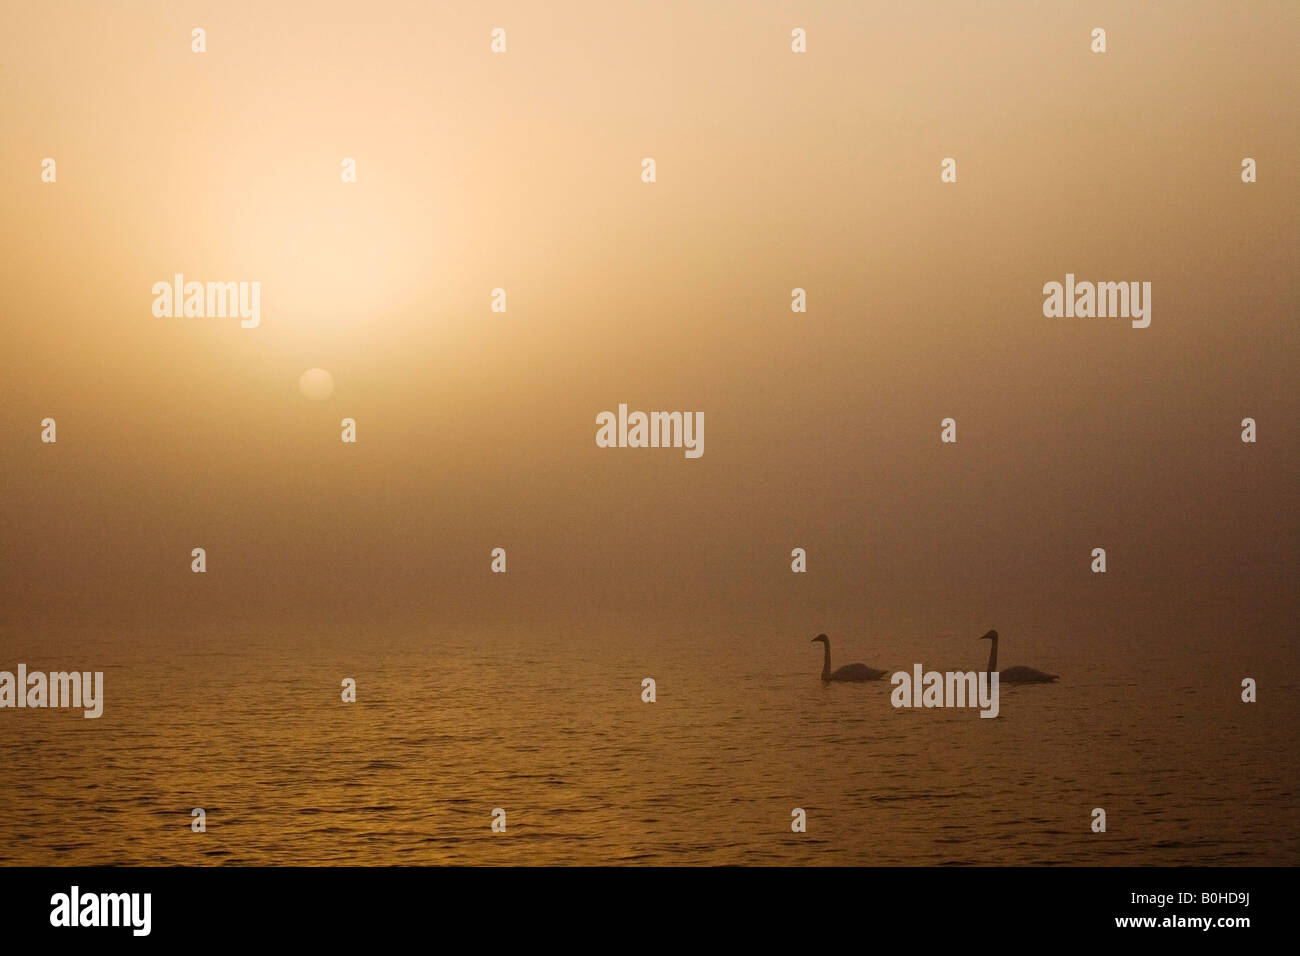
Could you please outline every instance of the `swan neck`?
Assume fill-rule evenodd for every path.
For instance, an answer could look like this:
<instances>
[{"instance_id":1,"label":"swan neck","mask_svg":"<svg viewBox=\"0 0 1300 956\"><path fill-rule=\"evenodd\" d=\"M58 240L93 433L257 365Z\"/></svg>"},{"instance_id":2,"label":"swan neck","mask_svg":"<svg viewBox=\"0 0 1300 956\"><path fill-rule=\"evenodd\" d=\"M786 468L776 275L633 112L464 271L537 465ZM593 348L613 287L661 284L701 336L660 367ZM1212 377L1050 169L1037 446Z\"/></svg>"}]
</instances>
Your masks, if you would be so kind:
<instances>
[{"instance_id":1,"label":"swan neck","mask_svg":"<svg viewBox=\"0 0 1300 956\"><path fill-rule=\"evenodd\" d=\"M996 636L990 639L991 644L989 660L987 671L991 673L997 672L997 661L998 639Z\"/></svg>"},{"instance_id":2,"label":"swan neck","mask_svg":"<svg viewBox=\"0 0 1300 956\"><path fill-rule=\"evenodd\" d=\"M824 662L822 674L822 680L828 680L831 672L831 659L829 647L829 640L824 642Z\"/></svg>"}]
</instances>

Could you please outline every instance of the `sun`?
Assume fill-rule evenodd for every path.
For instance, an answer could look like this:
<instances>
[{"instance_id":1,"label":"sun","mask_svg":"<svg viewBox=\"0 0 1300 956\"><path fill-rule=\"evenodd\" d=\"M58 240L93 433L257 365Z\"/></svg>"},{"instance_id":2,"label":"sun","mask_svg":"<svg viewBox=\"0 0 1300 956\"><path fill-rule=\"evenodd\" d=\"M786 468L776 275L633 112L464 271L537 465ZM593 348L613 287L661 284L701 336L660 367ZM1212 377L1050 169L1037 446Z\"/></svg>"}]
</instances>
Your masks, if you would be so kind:
<instances>
[{"instance_id":1,"label":"sun","mask_svg":"<svg viewBox=\"0 0 1300 956\"><path fill-rule=\"evenodd\" d=\"M310 400L319 401L327 399L332 393L334 389L334 381L332 375L326 370L319 368L313 368L302 373L299 382L299 387L303 396Z\"/></svg>"}]
</instances>

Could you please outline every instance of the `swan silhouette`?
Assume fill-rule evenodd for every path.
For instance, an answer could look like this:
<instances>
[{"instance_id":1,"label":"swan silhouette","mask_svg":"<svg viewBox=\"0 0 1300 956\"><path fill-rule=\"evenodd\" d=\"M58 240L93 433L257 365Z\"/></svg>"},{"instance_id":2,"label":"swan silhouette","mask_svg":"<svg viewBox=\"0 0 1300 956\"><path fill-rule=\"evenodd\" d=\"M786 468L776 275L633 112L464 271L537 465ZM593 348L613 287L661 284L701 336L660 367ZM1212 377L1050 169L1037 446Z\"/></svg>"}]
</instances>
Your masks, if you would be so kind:
<instances>
[{"instance_id":1,"label":"swan silhouette","mask_svg":"<svg viewBox=\"0 0 1300 956\"><path fill-rule=\"evenodd\" d=\"M1023 666L1016 666L998 671L997 664L998 640L998 631L990 630L979 639L991 641L990 655L987 669L990 673L999 672L999 684L1018 684L1054 682L1058 680L1058 675L1050 674Z\"/></svg>"},{"instance_id":2,"label":"swan silhouette","mask_svg":"<svg viewBox=\"0 0 1300 956\"><path fill-rule=\"evenodd\" d=\"M824 645L824 662L821 677L822 682L862 682L883 679L889 672L870 668L861 663L854 663L846 665L832 671L829 643L829 637L825 634L821 634L812 639L812 643L821 641Z\"/></svg>"}]
</instances>

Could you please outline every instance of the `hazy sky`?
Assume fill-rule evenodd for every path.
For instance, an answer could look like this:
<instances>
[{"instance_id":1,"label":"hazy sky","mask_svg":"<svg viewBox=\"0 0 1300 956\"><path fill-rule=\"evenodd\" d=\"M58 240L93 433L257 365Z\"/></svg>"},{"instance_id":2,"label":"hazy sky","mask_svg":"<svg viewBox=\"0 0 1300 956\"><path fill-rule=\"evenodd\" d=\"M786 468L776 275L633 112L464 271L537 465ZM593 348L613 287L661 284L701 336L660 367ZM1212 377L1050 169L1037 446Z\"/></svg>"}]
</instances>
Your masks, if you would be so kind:
<instances>
[{"instance_id":1,"label":"hazy sky","mask_svg":"<svg viewBox=\"0 0 1300 956\"><path fill-rule=\"evenodd\" d=\"M0 60L0 448L2 618L9 621L283 618L582 621L708 615L723 621L770 617L813 631L844 623L937 630L1201 616L1222 625L1294 615L1296 583L1297 154L1300 142L1292 2L1015 4L495 3L490 10L444 11L429 3L221 3L10 5ZM705 454L595 447L595 415L618 407L705 412ZM155 318L151 285L180 272L190 279L261 282L261 327L221 318ZM1152 282L1152 323L1043 317L1044 282L1081 279ZM325 367L338 385L324 403L298 394L300 373ZM491 548L507 548L508 574L489 574ZM791 548L808 549L809 574L790 573ZM1108 574L1089 573L1092 548L1107 548ZM957 445L939 442L941 418L958 420ZM357 419L358 444L338 440L343 416ZM207 548L208 573L190 573L192 547ZM790 29L807 29L808 53L790 53ZM494 26L507 28L508 53L489 53ZM492 288L507 288L508 313L489 312ZM958 183L940 184L939 162L957 159ZM1090 53L1089 32L1105 27L1109 52ZM40 443L43 417L57 419L58 444ZM340 182L342 158L357 158L358 183ZM1258 420L1258 444L1239 441L1245 416ZM792 288L807 289L808 313L790 312ZM641 183L641 158L656 158L657 183ZM1258 183L1239 180L1245 156L1258 160ZM40 182L42 158L57 159L57 183ZM208 53L190 52L194 26L206 28Z\"/></svg>"}]
</instances>

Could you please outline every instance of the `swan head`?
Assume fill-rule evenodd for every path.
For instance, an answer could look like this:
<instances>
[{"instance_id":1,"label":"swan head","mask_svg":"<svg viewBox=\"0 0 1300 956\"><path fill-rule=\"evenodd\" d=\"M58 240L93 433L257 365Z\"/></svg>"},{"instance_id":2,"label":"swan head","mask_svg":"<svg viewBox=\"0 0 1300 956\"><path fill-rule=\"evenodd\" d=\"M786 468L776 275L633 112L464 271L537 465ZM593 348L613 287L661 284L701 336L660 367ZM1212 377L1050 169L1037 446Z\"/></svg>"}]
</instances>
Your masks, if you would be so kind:
<instances>
[{"instance_id":1,"label":"swan head","mask_svg":"<svg viewBox=\"0 0 1300 956\"><path fill-rule=\"evenodd\" d=\"M811 642L823 642L828 644L829 640L827 634L820 634L813 638Z\"/></svg>"},{"instance_id":2,"label":"swan head","mask_svg":"<svg viewBox=\"0 0 1300 956\"><path fill-rule=\"evenodd\" d=\"M998 632L995 630L990 630L985 634L981 636L980 640L996 640L998 637Z\"/></svg>"}]
</instances>

